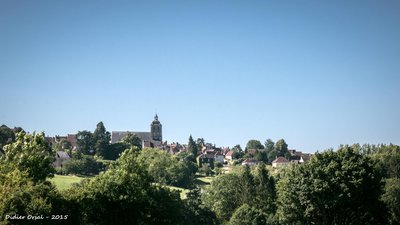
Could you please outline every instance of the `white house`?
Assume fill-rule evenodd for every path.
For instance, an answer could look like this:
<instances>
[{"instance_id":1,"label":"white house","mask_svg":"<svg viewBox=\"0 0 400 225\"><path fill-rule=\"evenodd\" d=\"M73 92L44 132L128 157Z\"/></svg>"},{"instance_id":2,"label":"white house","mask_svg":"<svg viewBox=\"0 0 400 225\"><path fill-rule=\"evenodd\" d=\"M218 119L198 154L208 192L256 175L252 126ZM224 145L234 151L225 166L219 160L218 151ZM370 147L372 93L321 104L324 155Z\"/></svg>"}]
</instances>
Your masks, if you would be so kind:
<instances>
[{"instance_id":1,"label":"white house","mask_svg":"<svg viewBox=\"0 0 400 225\"><path fill-rule=\"evenodd\" d=\"M281 156L282 157L278 157L273 161L272 162L272 166L275 168L277 168L288 165L290 163L289 160L288 160L285 158Z\"/></svg>"}]
</instances>

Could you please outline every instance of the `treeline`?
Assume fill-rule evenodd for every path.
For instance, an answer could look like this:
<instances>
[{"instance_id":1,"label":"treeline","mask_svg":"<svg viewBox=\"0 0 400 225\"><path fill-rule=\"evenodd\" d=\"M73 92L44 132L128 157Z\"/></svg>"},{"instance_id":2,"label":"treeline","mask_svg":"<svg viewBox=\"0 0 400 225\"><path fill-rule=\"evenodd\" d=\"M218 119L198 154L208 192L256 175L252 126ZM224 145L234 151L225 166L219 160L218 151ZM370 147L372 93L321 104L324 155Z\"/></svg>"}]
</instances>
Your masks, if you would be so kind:
<instances>
[{"instance_id":1,"label":"treeline","mask_svg":"<svg viewBox=\"0 0 400 225\"><path fill-rule=\"evenodd\" d=\"M203 200L206 206L216 213L218 220L222 224L317 224L400 224L400 184L399 180L400 166L400 147L395 145L355 145L351 146L343 145L337 151L329 150L315 154L309 162L304 164L294 164L279 171L275 177L271 176L263 165L259 165L256 170L250 173L248 167L231 174L224 174L216 177L203 196Z\"/></svg>"},{"instance_id":2,"label":"treeline","mask_svg":"<svg viewBox=\"0 0 400 225\"><path fill-rule=\"evenodd\" d=\"M194 186L192 181L196 168L191 153L174 156L157 149L142 149L132 146L125 150L115 162L111 163L106 171L63 192L59 192L47 179L56 173L51 164L54 160L54 150L48 144L43 134L28 134L20 132L15 134L14 140L2 146L4 153L0 158L0 216L3 221L6 215L66 215L65 224L217 224L233 225L274 224L290 225L295 224L335 224L400 224L400 147L396 145L344 145L335 150L328 150L314 155L309 162L302 164L295 164L271 173L266 166L262 164L255 167L238 167L233 172L215 177L210 186L201 191ZM168 184L184 186L192 189L185 200L180 199L179 194L164 186ZM33 221L19 220L7 220L2 224L29 224ZM53 224L48 220L37 221L38 224Z\"/></svg>"},{"instance_id":3,"label":"treeline","mask_svg":"<svg viewBox=\"0 0 400 225\"><path fill-rule=\"evenodd\" d=\"M96 125L96 129L92 132L87 130L79 131L76 136L77 140L77 149L72 149L71 143L64 139L54 145L53 148L56 150L69 152L68 153L73 157L81 154L86 155L98 156L96 157L107 160L113 160L117 159L122 152L126 149L134 146L140 149L142 148L142 140L138 137L130 133L125 137L124 137L121 142L110 144L111 134L106 129L102 121Z\"/></svg>"},{"instance_id":4,"label":"treeline","mask_svg":"<svg viewBox=\"0 0 400 225\"><path fill-rule=\"evenodd\" d=\"M232 148L233 153L232 158L239 162L244 159L252 158L256 160L264 163L269 164L278 157L281 156L288 158L291 156L288 149L288 145L284 139L280 139L275 142L270 139L265 140L264 145L258 140L252 139L247 142L245 149L243 150L240 145L237 145ZM253 153L249 151L255 151Z\"/></svg>"},{"instance_id":5,"label":"treeline","mask_svg":"<svg viewBox=\"0 0 400 225\"><path fill-rule=\"evenodd\" d=\"M192 167L185 168L187 164L175 164L174 161L180 161L170 155L166 155L160 150L148 149L149 154L145 156L135 147L125 150L119 158L109 166L108 170L71 188L64 192L59 192L47 179L53 176L55 171L51 164L54 160L54 152L45 139L44 134L28 134L20 132L16 136L13 142L3 147L5 153L0 158L0 212L1 224L32 224L32 221L24 220L5 220L5 215L42 215L46 216L55 215L61 216L62 220L58 220L57 223L73 224L191 224L216 224L217 220L214 213L202 205L199 189L193 189L185 200L180 199L179 193L164 187L165 183L182 182L182 178L172 177L168 180L159 180L166 174L160 175L149 167L155 162L167 160L164 171L188 171L188 176L193 177ZM52 220L35 221L35 224L55 224ZM192 162L190 158L183 157L183 160Z\"/></svg>"},{"instance_id":6,"label":"treeline","mask_svg":"<svg viewBox=\"0 0 400 225\"><path fill-rule=\"evenodd\" d=\"M63 139L52 145L53 150L66 152L71 158L66 164L61 167L56 168L57 174L74 174L87 176L91 176L99 174L99 172L106 170L111 162L109 160L116 160L121 155L123 151L132 147L136 147L139 151L142 147L142 142L140 138L130 133L125 137L123 138L121 142L111 144L110 141L111 136L104 126L103 122L100 122L96 125L96 129L92 132L87 130L79 131L76 136L77 140L77 145L75 149L72 146L67 140Z\"/></svg>"}]
</instances>

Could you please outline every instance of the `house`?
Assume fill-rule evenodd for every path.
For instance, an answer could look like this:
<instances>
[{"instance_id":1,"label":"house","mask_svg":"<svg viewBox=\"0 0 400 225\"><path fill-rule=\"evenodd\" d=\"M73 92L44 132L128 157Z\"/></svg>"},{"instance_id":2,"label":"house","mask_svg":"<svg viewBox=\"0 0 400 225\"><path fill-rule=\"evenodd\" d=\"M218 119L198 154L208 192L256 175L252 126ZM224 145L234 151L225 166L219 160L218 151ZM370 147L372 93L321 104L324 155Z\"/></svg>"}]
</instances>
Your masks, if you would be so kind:
<instances>
[{"instance_id":1,"label":"house","mask_svg":"<svg viewBox=\"0 0 400 225\"><path fill-rule=\"evenodd\" d=\"M213 154L204 154L204 153L202 154L197 157L198 167L201 169L204 164L207 164L209 168L213 169L214 167L215 155Z\"/></svg>"},{"instance_id":2,"label":"house","mask_svg":"<svg viewBox=\"0 0 400 225\"><path fill-rule=\"evenodd\" d=\"M277 168L285 166L289 164L290 163L289 160L288 160L285 158L281 156L279 157L278 157L273 161L272 162L272 166L275 168Z\"/></svg>"},{"instance_id":3,"label":"house","mask_svg":"<svg viewBox=\"0 0 400 225\"><path fill-rule=\"evenodd\" d=\"M66 152L62 151L57 151L56 153L56 157L55 157L56 159L54 163L53 162L54 167L63 167L70 159L70 157Z\"/></svg>"},{"instance_id":4,"label":"house","mask_svg":"<svg viewBox=\"0 0 400 225\"><path fill-rule=\"evenodd\" d=\"M228 160L232 160L233 158L234 151L228 151L225 156L225 159Z\"/></svg>"},{"instance_id":5,"label":"house","mask_svg":"<svg viewBox=\"0 0 400 225\"><path fill-rule=\"evenodd\" d=\"M299 163L304 163L310 160L311 156L312 155L306 154L304 154L301 156L300 157Z\"/></svg>"},{"instance_id":6,"label":"house","mask_svg":"<svg viewBox=\"0 0 400 225\"><path fill-rule=\"evenodd\" d=\"M214 159L217 164L218 163L224 163L224 156L221 152L217 152L216 154L215 152Z\"/></svg>"},{"instance_id":7,"label":"house","mask_svg":"<svg viewBox=\"0 0 400 225\"><path fill-rule=\"evenodd\" d=\"M290 153L290 157L289 158L291 162L296 163L304 163L308 161L309 161L312 156L312 154L306 153L300 152L302 151L297 151L293 149L287 151Z\"/></svg>"},{"instance_id":8,"label":"house","mask_svg":"<svg viewBox=\"0 0 400 225\"><path fill-rule=\"evenodd\" d=\"M245 159L242 163L242 165L246 165L251 166L255 165L259 163L260 162L254 159Z\"/></svg>"}]
</instances>

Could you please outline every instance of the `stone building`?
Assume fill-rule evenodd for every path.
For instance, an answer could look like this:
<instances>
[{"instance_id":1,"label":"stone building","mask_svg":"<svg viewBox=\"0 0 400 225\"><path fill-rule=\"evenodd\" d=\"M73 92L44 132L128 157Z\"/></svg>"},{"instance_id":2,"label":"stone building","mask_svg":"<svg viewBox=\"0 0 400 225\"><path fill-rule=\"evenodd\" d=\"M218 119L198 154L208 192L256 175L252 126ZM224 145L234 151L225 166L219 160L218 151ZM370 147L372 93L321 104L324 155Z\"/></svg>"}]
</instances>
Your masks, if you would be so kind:
<instances>
[{"instance_id":1,"label":"stone building","mask_svg":"<svg viewBox=\"0 0 400 225\"><path fill-rule=\"evenodd\" d=\"M160 147L162 144L162 125L158 119L157 113L154 117L154 119L150 125L150 132L127 131L112 131L111 136L111 144L119 142L130 133L135 135L141 139L142 143L142 147Z\"/></svg>"}]
</instances>

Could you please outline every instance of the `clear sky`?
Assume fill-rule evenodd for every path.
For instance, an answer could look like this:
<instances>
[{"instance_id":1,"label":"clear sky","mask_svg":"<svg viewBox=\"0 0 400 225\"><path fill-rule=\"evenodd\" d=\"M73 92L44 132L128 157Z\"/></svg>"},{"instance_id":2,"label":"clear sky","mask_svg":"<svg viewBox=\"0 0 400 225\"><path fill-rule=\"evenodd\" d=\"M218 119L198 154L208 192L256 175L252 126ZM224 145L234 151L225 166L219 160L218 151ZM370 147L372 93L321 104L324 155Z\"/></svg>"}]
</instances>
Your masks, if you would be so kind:
<instances>
[{"instance_id":1,"label":"clear sky","mask_svg":"<svg viewBox=\"0 0 400 225\"><path fill-rule=\"evenodd\" d=\"M94 130L97 122L103 121L108 131L130 130L148 131L156 111L163 126L163 140L186 143L190 134L221 146L244 145L250 139L266 140L284 138L291 148L309 152L352 143L400 143L400 1L214 1L92 1L64 0L34 1L0 0L0 123L11 127L20 126L29 131L45 131L47 135L63 135L81 130Z\"/></svg>"}]
</instances>

